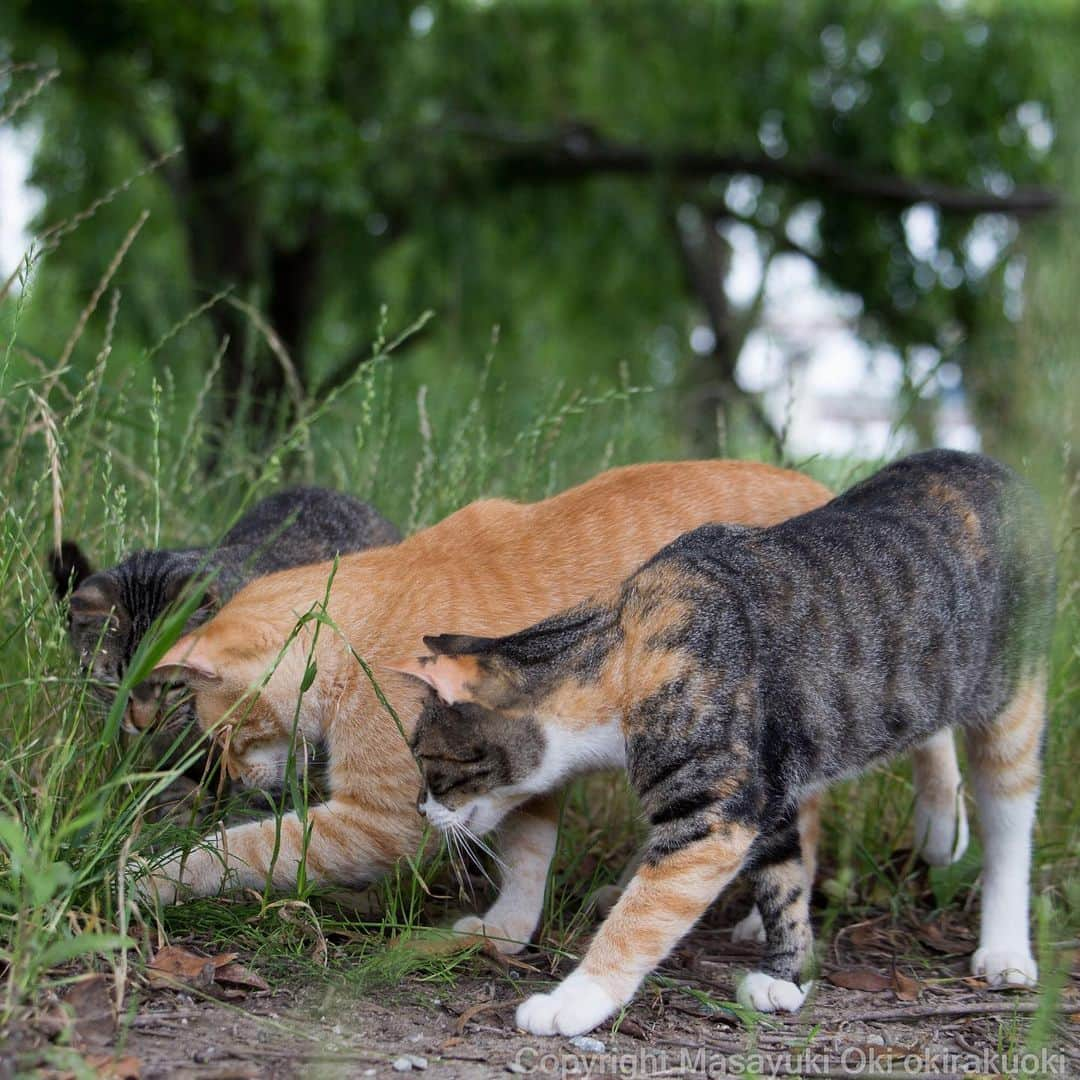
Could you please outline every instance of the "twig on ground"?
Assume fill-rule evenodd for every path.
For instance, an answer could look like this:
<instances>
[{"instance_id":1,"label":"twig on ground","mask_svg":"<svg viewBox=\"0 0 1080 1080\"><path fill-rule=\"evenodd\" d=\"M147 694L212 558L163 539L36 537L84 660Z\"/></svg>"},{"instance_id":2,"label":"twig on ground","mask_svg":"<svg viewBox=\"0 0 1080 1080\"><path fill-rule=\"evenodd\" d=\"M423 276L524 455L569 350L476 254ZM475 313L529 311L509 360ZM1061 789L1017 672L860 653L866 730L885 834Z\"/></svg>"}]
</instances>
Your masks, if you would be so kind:
<instances>
[{"instance_id":1,"label":"twig on ground","mask_svg":"<svg viewBox=\"0 0 1080 1080\"><path fill-rule=\"evenodd\" d=\"M997 1003L972 1003L944 1003L937 1005L911 1008L884 1009L855 1012L845 1007L843 1018L845 1022L860 1021L904 1021L947 1016L986 1016L1019 1014L1030 1015L1044 1010L1046 1006L1037 1002ZM772 1021L787 1024L808 1023L809 1017L797 1015L775 1014L770 1017ZM1064 1014L1077 1012L1080 1006L1074 1002L1057 1006L1053 1011Z\"/></svg>"}]
</instances>

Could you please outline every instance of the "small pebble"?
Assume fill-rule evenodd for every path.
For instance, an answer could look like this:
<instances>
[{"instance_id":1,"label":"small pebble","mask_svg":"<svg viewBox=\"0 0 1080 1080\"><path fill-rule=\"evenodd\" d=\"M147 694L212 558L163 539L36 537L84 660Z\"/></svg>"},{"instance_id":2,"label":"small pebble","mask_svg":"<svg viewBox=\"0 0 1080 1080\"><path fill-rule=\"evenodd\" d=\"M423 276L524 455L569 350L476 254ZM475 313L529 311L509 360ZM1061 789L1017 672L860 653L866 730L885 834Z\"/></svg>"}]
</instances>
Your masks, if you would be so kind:
<instances>
[{"instance_id":1,"label":"small pebble","mask_svg":"<svg viewBox=\"0 0 1080 1080\"><path fill-rule=\"evenodd\" d=\"M404 1072L411 1071L413 1067L412 1061L407 1057L403 1056L394 1060L392 1064L393 1071Z\"/></svg>"},{"instance_id":2,"label":"small pebble","mask_svg":"<svg viewBox=\"0 0 1080 1080\"><path fill-rule=\"evenodd\" d=\"M428 1066L428 1061L425 1056L411 1054L407 1056L413 1067L418 1070L425 1070Z\"/></svg>"},{"instance_id":3,"label":"small pebble","mask_svg":"<svg viewBox=\"0 0 1080 1080\"><path fill-rule=\"evenodd\" d=\"M201 1064L209 1063L216 1057L218 1053L216 1048L212 1046L196 1049L192 1055L194 1062Z\"/></svg>"},{"instance_id":4,"label":"small pebble","mask_svg":"<svg viewBox=\"0 0 1080 1080\"><path fill-rule=\"evenodd\" d=\"M570 1044L581 1051L588 1053L604 1053L606 1049L605 1045L601 1040L583 1035L579 1035L570 1039Z\"/></svg>"}]
</instances>

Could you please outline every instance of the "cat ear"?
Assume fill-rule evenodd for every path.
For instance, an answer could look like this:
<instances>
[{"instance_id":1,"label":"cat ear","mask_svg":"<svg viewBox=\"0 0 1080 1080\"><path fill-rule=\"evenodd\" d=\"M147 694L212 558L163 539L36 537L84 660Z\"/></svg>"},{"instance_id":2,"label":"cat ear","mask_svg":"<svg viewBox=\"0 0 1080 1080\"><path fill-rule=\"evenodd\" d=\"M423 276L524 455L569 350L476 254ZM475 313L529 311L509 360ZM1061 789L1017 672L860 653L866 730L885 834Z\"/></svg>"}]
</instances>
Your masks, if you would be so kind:
<instances>
[{"instance_id":1,"label":"cat ear","mask_svg":"<svg viewBox=\"0 0 1080 1080\"><path fill-rule=\"evenodd\" d=\"M451 705L474 700L474 692L479 673L478 664L474 656L425 656L385 665L391 669L414 677L430 685L444 702Z\"/></svg>"},{"instance_id":2,"label":"cat ear","mask_svg":"<svg viewBox=\"0 0 1080 1080\"><path fill-rule=\"evenodd\" d=\"M64 539L58 548L53 549L50 553L48 562L54 583L54 589L58 600L63 600L72 592L78 589L93 573L93 568L77 543Z\"/></svg>"},{"instance_id":3,"label":"cat ear","mask_svg":"<svg viewBox=\"0 0 1080 1080\"><path fill-rule=\"evenodd\" d=\"M467 655L479 655L489 651L498 639L464 634L442 634L440 635L427 635L423 637L424 644L436 655L454 656Z\"/></svg>"},{"instance_id":4,"label":"cat ear","mask_svg":"<svg viewBox=\"0 0 1080 1080\"><path fill-rule=\"evenodd\" d=\"M201 590L201 596L198 605L192 615L198 614L201 621L207 621L209 617L217 612L221 606L220 596L215 585L212 580L201 582L194 575L178 579L170 584L168 594L169 600L174 601L185 598L197 590Z\"/></svg>"},{"instance_id":5,"label":"cat ear","mask_svg":"<svg viewBox=\"0 0 1080 1080\"><path fill-rule=\"evenodd\" d=\"M120 607L119 595L114 580L106 573L98 573L87 577L76 589L70 597L70 609L73 616L84 617L105 617Z\"/></svg>"},{"instance_id":6,"label":"cat ear","mask_svg":"<svg viewBox=\"0 0 1080 1080\"><path fill-rule=\"evenodd\" d=\"M153 669L154 673L167 673L176 677L189 680L196 679L217 681L220 677L217 661L208 645L205 637L200 635L193 636L189 635L176 642L157 663Z\"/></svg>"}]
</instances>

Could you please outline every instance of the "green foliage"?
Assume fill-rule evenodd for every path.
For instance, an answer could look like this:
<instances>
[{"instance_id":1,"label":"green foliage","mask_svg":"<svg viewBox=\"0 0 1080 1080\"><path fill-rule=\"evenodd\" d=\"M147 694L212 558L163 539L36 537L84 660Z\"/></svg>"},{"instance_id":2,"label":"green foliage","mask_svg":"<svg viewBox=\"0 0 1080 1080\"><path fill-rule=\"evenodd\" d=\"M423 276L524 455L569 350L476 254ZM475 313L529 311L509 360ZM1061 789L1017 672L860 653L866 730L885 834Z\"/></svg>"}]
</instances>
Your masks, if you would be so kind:
<instances>
[{"instance_id":1,"label":"green foliage","mask_svg":"<svg viewBox=\"0 0 1080 1080\"><path fill-rule=\"evenodd\" d=\"M906 348L928 342L962 363L986 439L1037 481L1055 518L1062 578L1037 862L1041 938L1073 935L1080 922L1080 805L1069 794L1080 751L1073 719L1080 704L1076 419L1078 402L1075 199L1048 230L962 214L938 216L940 243L930 259L907 247L902 203L844 193L819 179L685 174L676 152L737 154L792 166L829 158L849 177L927 178L980 191L1049 181L1077 192L1075 129L1067 122L1074 78L1067 16L980 5L955 14L922 4L525 2L414 5L334 2L176 4L15 0L0 8L0 53L61 67L63 74L15 115L41 132L34 174L47 198L41 224L68 223L45 236L21 285L0 300L0 690L0 962L8 1020L76 963L121 964L147 937L120 892L127 859L193 836L148 822L145 806L176 770L152 771L114 738L119 712L103 718L73 664L42 561L57 532L77 537L102 564L137 546L210 542L273 485L306 478L344 486L415 530L482 494L534 499L615 464L719 449L694 421L689 397L735 356L694 359L685 338L702 313L685 289L676 226L691 206L690 224L746 222L767 258L799 246L828 281L860 297L863 334ZM387 939L434 918L427 870L405 865L383 885L380 918L316 911L307 898L254 906L202 902L169 912L167 926L290 958L333 929L349 939L358 978L396 978L413 965L433 978L452 976L452 964L382 953ZM888 861L904 837L912 799L908 775L900 767L836 792L826 816L828 920L874 906L908 874ZM547 913L554 949L571 948L586 927L581 894L616 877L635 840L623 789L607 784L600 802L572 793ZM599 146L647 149L656 167L641 175L550 175ZM940 905L956 906L973 873L969 864L933 880ZM989 229L1003 241L988 267L967 258L973 233ZM761 457L769 447L731 427L720 451ZM868 463L815 461L812 469L839 484ZM1 114L38 73L0 77ZM274 391L292 406L246 424ZM142 654L148 665L180 625L174 622ZM1033 134L1044 119L1054 124L1053 154ZM120 245L146 209L151 215L127 251ZM176 143L183 152L128 184ZM728 307L741 332L755 315Z\"/></svg>"},{"instance_id":2,"label":"green foliage","mask_svg":"<svg viewBox=\"0 0 1080 1080\"><path fill-rule=\"evenodd\" d=\"M521 423L537 378L629 369L631 382L672 383L691 391L733 369L736 356L717 356L713 369L694 362L685 333L702 315L685 286L673 221L679 206L699 206L709 220L750 225L765 258L796 248L814 260L824 280L858 297L864 336L907 350L920 342L940 349L978 375L983 355L973 334L1011 334L1003 313L1006 267L1018 274L1016 229L1008 219L968 213L939 214L937 248L931 255L914 253L905 241L904 212L921 195L852 194L849 181L920 179L986 193L1061 179L1046 141L1059 120L1052 83L1069 61L1056 43L1066 16L990 6L949 12L931 4L647 2L354 3L341 0L223 0L208 6L113 0L86 5L60 0L14 0L0 17L0 48L16 59L58 64L63 76L20 115L42 132L33 176L47 196L44 223L66 218L176 144L183 151L65 241L53 256L58 285L28 311L23 334L44 357L59 351L57 313L96 282L102 238L122 235L145 204L151 220L119 277L128 313L114 347L147 380L163 367L196 381L225 335L224 369L230 394L246 370L256 414L285 390L279 363L247 319L222 302L208 309L199 361L181 370L170 350L142 363L143 350L196 303L225 287L265 312L308 391L349 371L365 354L384 301L395 311L434 309L438 317L414 344L402 378L412 388L474 379L494 323L510 356L502 414ZM646 151L652 164L641 174L590 164L592 151L610 145ZM678 163L681 152L742 157L748 162L694 173ZM682 423L683 447L713 449L711 428ZM730 180L757 164L784 166L792 175ZM974 239L993 240L993 257L981 264L970 256ZM804 172L820 161L836 165L834 178ZM550 163L569 159L582 171L560 175ZM93 359L79 353L70 380Z\"/></svg>"}]
</instances>

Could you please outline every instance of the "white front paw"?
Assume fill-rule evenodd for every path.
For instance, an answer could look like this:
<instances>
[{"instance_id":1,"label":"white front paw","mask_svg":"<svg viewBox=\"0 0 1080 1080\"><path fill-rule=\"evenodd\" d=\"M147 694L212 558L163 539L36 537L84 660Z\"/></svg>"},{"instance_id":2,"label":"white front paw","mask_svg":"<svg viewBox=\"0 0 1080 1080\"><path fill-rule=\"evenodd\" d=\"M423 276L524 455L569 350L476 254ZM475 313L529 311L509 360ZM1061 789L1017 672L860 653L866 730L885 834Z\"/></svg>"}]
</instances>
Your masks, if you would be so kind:
<instances>
[{"instance_id":1,"label":"white front paw","mask_svg":"<svg viewBox=\"0 0 1080 1080\"><path fill-rule=\"evenodd\" d=\"M146 861L136 860L129 863L128 872L137 875L132 891L136 899L148 907L156 903L171 905L193 896L207 896L218 892L222 883L221 862L216 852L201 848L185 853L178 849L172 852L157 865L149 870Z\"/></svg>"},{"instance_id":2,"label":"white front paw","mask_svg":"<svg viewBox=\"0 0 1080 1080\"><path fill-rule=\"evenodd\" d=\"M535 1035L556 1035L574 1036L588 1032L614 1014L621 1004L596 980L580 972L574 972L550 994L536 994L524 1001L516 1011L516 1023L518 1028Z\"/></svg>"},{"instance_id":3,"label":"white front paw","mask_svg":"<svg viewBox=\"0 0 1080 1080\"><path fill-rule=\"evenodd\" d=\"M749 914L737 923L732 932L732 942L738 942L764 944L766 940L766 933L758 906L754 905Z\"/></svg>"},{"instance_id":4,"label":"white front paw","mask_svg":"<svg viewBox=\"0 0 1080 1080\"><path fill-rule=\"evenodd\" d=\"M985 979L991 987L1032 987L1036 985L1038 977L1037 964L1026 944L1021 946L983 947L977 949L972 958L972 973Z\"/></svg>"},{"instance_id":5,"label":"white front paw","mask_svg":"<svg viewBox=\"0 0 1080 1080\"><path fill-rule=\"evenodd\" d=\"M737 988L736 999L741 1006L763 1012L795 1012L800 1008L812 986L812 981L800 986L795 983L773 977L763 972L750 972L742 980Z\"/></svg>"},{"instance_id":6,"label":"white front paw","mask_svg":"<svg viewBox=\"0 0 1080 1080\"><path fill-rule=\"evenodd\" d=\"M966 850L969 842L969 829L966 810L962 798L958 798L955 804L943 810L916 798L914 813L914 836L915 846L924 861L931 866L939 867L946 866L960 859Z\"/></svg>"},{"instance_id":7,"label":"white front paw","mask_svg":"<svg viewBox=\"0 0 1080 1080\"><path fill-rule=\"evenodd\" d=\"M453 924L454 933L485 939L502 955L512 955L522 951L527 942L523 939L525 935L517 934L510 928L505 928L495 923L475 915L461 917Z\"/></svg>"}]
</instances>

